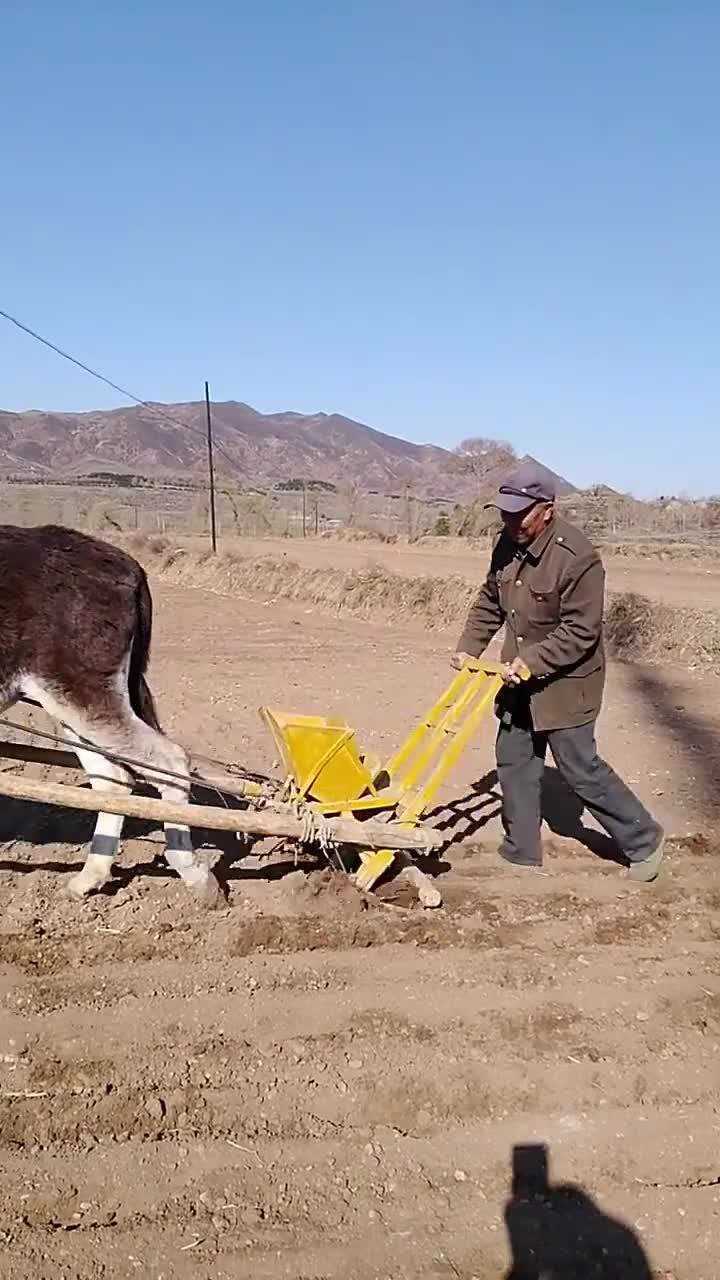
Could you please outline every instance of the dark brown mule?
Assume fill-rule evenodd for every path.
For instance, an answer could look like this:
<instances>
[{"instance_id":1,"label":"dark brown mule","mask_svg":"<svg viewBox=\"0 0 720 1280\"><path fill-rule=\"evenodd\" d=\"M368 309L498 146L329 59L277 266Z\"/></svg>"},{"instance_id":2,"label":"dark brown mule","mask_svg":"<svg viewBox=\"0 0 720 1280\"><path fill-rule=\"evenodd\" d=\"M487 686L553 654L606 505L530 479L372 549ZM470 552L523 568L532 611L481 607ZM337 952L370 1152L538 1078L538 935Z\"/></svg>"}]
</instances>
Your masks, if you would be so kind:
<instances>
[{"instance_id":1,"label":"dark brown mule","mask_svg":"<svg viewBox=\"0 0 720 1280\"><path fill-rule=\"evenodd\" d=\"M189 762L185 750L162 733L145 675L149 658L152 626L152 602L145 572L133 558L117 548L73 530L52 526L29 528L0 525L0 711L24 697L40 704L63 728L63 736L77 743L77 755L95 790L131 789L134 774L151 783L168 802L188 801L190 790ZM81 897L107 883L123 826L122 817L100 812L84 869L69 882L71 892ZM205 892L216 885L214 879L193 855L189 828L166 823L166 861L192 887ZM131 770L92 751L93 745L136 762Z\"/></svg>"}]
</instances>

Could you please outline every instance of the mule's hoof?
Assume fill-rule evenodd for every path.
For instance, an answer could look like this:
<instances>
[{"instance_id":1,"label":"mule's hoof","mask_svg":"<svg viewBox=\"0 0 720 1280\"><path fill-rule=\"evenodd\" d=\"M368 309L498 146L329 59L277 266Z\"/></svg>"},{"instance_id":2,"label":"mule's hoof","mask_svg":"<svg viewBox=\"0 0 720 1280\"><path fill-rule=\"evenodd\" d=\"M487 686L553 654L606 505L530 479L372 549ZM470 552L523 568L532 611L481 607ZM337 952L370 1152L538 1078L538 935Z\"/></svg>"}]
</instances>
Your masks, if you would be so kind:
<instances>
[{"instance_id":1,"label":"mule's hoof","mask_svg":"<svg viewBox=\"0 0 720 1280\"><path fill-rule=\"evenodd\" d=\"M87 898L91 894L101 888L104 882L96 882L83 877L82 873L71 878L67 883L65 892L67 896L76 901L81 901Z\"/></svg>"},{"instance_id":2,"label":"mule's hoof","mask_svg":"<svg viewBox=\"0 0 720 1280\"><path fill-rule=\"evenodd\" d=\"M208 910L215 909L225 904L225 898L220 885L215 875L210 871L198 869L198 874L191 876L185 875L183 879L201 905Z\"/></svg>"},{"instance_id":3,"label":"mule's hoof","mask_svg":"<svg viewBox=\"0 0 720 1280\"><path fill-rule=\"evenodd\" d=\"M68 898L77 901L81 901L87 896L90 891L89 887L83 882L81 882L79 877L72 877L66 884L65 889L65 893Z\"/></svg>"},{"instance_id":4,"label":"mule's hoof","mask_svg":"<svg viewBox=\"0 0 720 1280\"><path fill-rule=\"evenodd\" d=\"M418 897L423 908L430 909L436 909L442 906L442 895L432 884L421 885L418 890Z\"/></svg>"}]
</instances>

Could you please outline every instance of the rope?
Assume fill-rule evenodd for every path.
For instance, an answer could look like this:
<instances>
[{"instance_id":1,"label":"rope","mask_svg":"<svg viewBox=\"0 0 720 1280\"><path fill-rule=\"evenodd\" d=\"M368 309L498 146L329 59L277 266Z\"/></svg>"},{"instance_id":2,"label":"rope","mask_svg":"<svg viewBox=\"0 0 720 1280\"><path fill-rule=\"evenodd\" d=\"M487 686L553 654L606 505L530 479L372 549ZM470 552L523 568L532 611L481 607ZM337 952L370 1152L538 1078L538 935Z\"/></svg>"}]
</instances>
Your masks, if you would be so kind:
<instances>
[{"instance_id":1,"label":"rope","mask_svg":"<svg viewBox=\"0 0 720 1280\"><path fill-rule=\"evenodd\" d=\"M277 782L268 775L242 768L234 763L230 763L201 753L191 752L193 760L217 767L240 780L246 780L266 785L272 788L273 792L277 790Z\"/></svg>"},{"instance_id":2,"label":"rope","mask_svg":"<svg viewBox=\"0 0 720 1280\"><path fill-rule=\"evenodd\" d=\"M0 717L0 725L6 728L51 742L56 746L68 747L75 754L79 745L111 762L126 766L133 771L146 776L149 772L158 778L187 783L188 775L113 752L99 746L92 741L79 735L74 739L23 725L4 717ZM230 807L221 788L199 776L189 775L191 781L214 793L226 808ZM271 780L262 777L262 782L271 787ZM244 775L238 774L241 780Z\"/></svg>"},{"instance_id":3,"label":"rope","mask_svg":"<svg viewBox=\"0 0 720 1280\"><path fill-rule=\"evenodd\" d=\"M297 843L318 846L330 866L334 865L333 856L337 859L342 870L346 872L340 851L334 839L332 829L324 816L318 812L301 796L297 793L295 782L291 775L287 775L278 797L280 801L288 805L303 826Z\"/></svg>"},{"instance_id":4,"label":"rope","mask_svg":"<svg viewBox=\"0 0 720 1280\"><path fill-rule=\"evenodd\" d=\"M269 785L275 790L277 783L267 775L240 768L238 765L208 756L202 753L192 752L192 759L218 767L241 780L246 780ZM152 768L157 772L172 778L184 778L184 775L174 774L157 766L147 765L139 761L134 761L128 757L116 756L93 744L89 740L85 740L93 751L111 760L136 766L143 769ZM28 734L32 733L39 737L74 748L78 744L52 734L24 726L0 717L0 724ZM34 699L21 695L17 701L29 706L43 710L42 704Z\"/></svg>"}]
</instances>

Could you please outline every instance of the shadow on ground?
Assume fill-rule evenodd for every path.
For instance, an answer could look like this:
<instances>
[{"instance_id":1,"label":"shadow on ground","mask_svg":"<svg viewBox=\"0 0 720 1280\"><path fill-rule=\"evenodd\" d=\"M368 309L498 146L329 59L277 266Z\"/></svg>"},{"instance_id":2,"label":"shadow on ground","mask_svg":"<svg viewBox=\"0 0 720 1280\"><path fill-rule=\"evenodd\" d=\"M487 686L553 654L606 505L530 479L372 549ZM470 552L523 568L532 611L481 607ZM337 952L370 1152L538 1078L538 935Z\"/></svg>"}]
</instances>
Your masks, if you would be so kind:
<instances>
[{"instance_id":1,"label":"shadow on ground","mask_svg":"<svg viewBox=\"0 0 720 1280\"><path fill-rule=\"evenodd\" d=\"M512 1262L505 1280L652 1280L652 1271L649 1260L637 1235L628 1225L605 1213L584 1189L574 1184L552 1184L548 1175L548 1151L544 1143L514 1147L512 1157L512 1191L505 1207L505 1221Z\"/></svg>"},{"instance_id":2,"label":"shadow on ground","mask_svg":"<svg viewBox=\"0 0 720 1280\"><path fill-rule=\"evenodd\" d=\"M543 818L553 835L577 841L600 859L626 865L626 861L609 836L583 823L584 805L565 783L556 768L546 765L543 779L542 802ZM455 844L473 841L485 827L501 814L501 795L496 771L492 770L474 783L468 793L431 811L427 819L445 838L439 852L446 852Z\"/></svg>"},{"instance_id":3,"label":"shadow on ground","mask_svg":"<svg viewBox=\"0 0 720 1280\"><path fill-rule=\"evenodd\" d=\"M651 709L653 717L666 729L686 756L693 769L695 780L694 791L703 804L702 816L712 823L720 820L720 739L713 725L699 716L688 711L670 685L659 672L645 668L630 667L633 684Z\"/></svg>"}]
</instances>

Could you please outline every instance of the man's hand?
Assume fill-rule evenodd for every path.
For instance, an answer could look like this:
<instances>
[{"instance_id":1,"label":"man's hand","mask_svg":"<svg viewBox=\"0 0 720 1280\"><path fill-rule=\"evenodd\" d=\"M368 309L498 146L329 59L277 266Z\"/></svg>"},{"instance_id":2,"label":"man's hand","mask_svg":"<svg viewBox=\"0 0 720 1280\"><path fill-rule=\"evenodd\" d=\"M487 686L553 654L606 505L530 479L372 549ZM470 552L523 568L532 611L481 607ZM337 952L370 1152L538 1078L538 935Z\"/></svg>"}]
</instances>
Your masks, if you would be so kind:
<instances>
[{"instance_id":1,"label":"man's hand","mask_svg":"<svg viewBox=\"0 0 720 1280\"><path fill-rule=\"evenodd\" d=\"M473 660L471 655L464 652L456 652L451 659L451 666L457 670L462 670L466 662Z\"/></svg>"},{"instance_id":2,"label":"man's hand","mask_svg":"<svg viewBox=\"0 0 720 1280\"><path fill-rule=\"evenodd\" d=\"M525 662L519 656L510 663L504 664L503 675L503 679L506 684L512 686L517 686L531 678L531 673Z\"/></svg>"}]
</instances>

